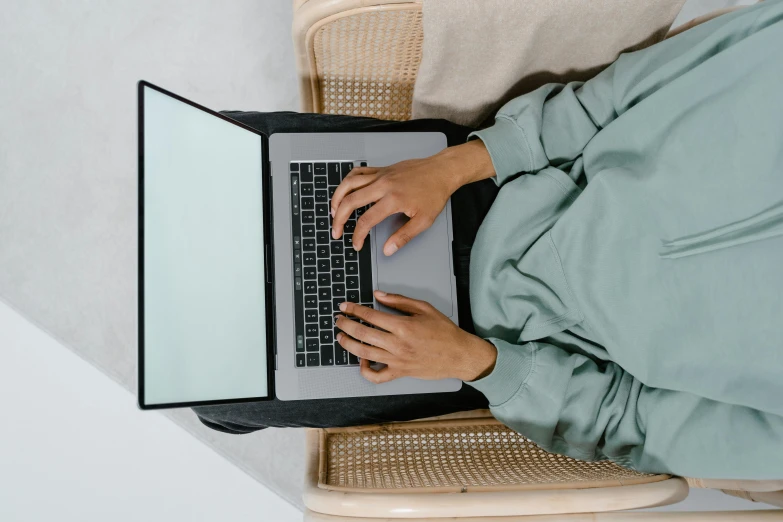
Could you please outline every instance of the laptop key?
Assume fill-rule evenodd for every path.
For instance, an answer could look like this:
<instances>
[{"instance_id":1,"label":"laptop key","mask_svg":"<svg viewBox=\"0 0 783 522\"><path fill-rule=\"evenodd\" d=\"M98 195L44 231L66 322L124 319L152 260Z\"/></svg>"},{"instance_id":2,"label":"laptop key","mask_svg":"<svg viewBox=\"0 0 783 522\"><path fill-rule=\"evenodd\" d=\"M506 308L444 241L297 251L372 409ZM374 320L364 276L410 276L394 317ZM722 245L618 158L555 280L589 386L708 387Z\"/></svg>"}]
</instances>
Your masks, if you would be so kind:
<instances>
[{"instance_id":1,"label":"laptop key","mask_svg":"<svg viewBox=\"0 0 783 522\"><path fill-rule=\"evenodd\" d=\"M349 262L345 264L345 271L348 276L358 275L358 263L354 262Z\"/></svg>"},{"instance_id":2,"label":"laptop key","mask_svg":"<svg viewBox=\"0 0 783 522\"><path fill-rule=\"evenodd\" d=\"M291 162L290 165L290 171L293 172L299 172L299 164L295 162Z\"/></svg>"},{"instance_id":3,"label":"laptop key","mask_svg":"<svg viewBox=\"0 0 783 522\"><path fill-rule=\"evenodd\" d=\"M329 302L322 302L318 304L319 315L331 315L332 311Z\"/></svg>"},{"instance_id":4,"label":"laptop key","mask_svg":"<svg viewBox=\"0 0 783 522\"><path fill-rule=\"evenodd\" d=\"M327 301L331 299L332 297L332 293L330 288L319 288L318 291L319 300L323 300Z\"/></svg>"},{"instance_id":5,"label":"laptop key","mask_svg":"<svg viewBox=\"0 0 783 522\"><path fill-rule=\"evenodd\" d=\"M309 237L315 237L315 226L312 224L306 224L302 225L302 236L306 238Z\"/></svg>"},{"instance_id":6,"label":"laptop key","mask_svg":"<svg viewBox=\"0 0 783 522\"><path fill-rule=\"evenodd\" d=\"M333 282L338 283L344 283L345 281L345 272L342 270L337 269L339 270L332 270L331 274Z\"/></svg>"},{"instance_id":7,"label":"laptop key","mask_svg":"<svg viewBox=\"0 0 783 522\"><path fill-rule=\"evenodd\" d=\"M305 280L313 280L317 278L317 272L315 267L311 266L305 266L303 271Z\"/></svg>"},{"instance_id":8,"label":"laptop key","mask_svg":"<svg viewBox=\"0 0 783 522\"><path fill-rule=\"evenodd\" d=\"M344 234L343 237L346 249L353 249L353 245L352 240L353 235L351 234Z\"/></svg>"},{"instance_id":9,"label":"laptop key","mask_svg":"<svg viewBox=\"0 0 783 522\"><path fill-rule=\"evenodd\" d=\"M324 231L319 231L316 235L316 243L319 245L323 244L327 244L327 246L330 242L330 237L328 232Z\"/></svg>"},{"instance_id":10,"label":"laptop key","mask_svg":"<svg viewBox=\"0 0 783 522\"><path fill-rule=\"evenodd\" d=\"M333 186L330 186L328 190L328 195L329 199L332 199L333 196L336 191L337 187Z\"/></svg>"},{"instance_id":11,"label":"laptop key","mask_svg":"<svg viewBox=\"0 0 783 522\"><path fill-rule=\"evenodd\" d=\"M301 183L300 188L300 192L302 196L313 196L314 194L314 187L312 183Z\"/></svg>"},{"instance_id":12,"label":"laptop key","mask_svg":"<svg viewBox=\"0 0 783 522\"><path fill-rule=\"evenodd\" d=\"M343 243L339 241L332 241L330 247L332 256L333 255L342 255L344 250L343 247Z\"/></svg>"},{"instance_id":13,"label":"laptop key","mask_svg":"<svg viewBox=\"0 0 783 522\"><path fill-rule=\"evenodd\" d=\"M313 238L306 238L302 240L301 241L303 251L307 252L311 252L316 250L316 246L315 241Z\"/></svg>"},{"instance_id":14,"label":"laptop key","mask_svg":"<svg viewBox=\"0 0 783 522\"><path fill-rule=\"evenodd\" d=\"M319 366L319 353L308 353L307 356L307 365L308 367L312 367Z\"/></svg>"},{"instance_id":15,"label":"laptop key","mask_svg":"<svg viewBox=\"0 0 783 522\"><path fill-rule=\"evenodd\" d=\"M329 221L327 217L320 217L315 220L316 230L321 231L326 231L328 232L330 227L329 225Z\"/></svg>"},{"instance_id":16,"label":"laptop key","mask_svg":"<svg viewBox=\"0 0 783 522\"><path fill-rule=\"evenodd\" d=\"M315 193L315 202L318 203L326 203L328 200L328 195L327 190L316 190Z\"/></svg>"},{"instance_id":17,"label":"laptop key","mask_svg":"<svg viewBox=\"0 0 783 522\"><path fill-rule=\"evenodd\" d=\"M322 330L327 330L333 328L333 322L334 322L333 318L329 315L325 315L320 317L318 321L319 325Z\"/></svg>"},{"instance_id":18,"label":"laptop key","mask_svg":"<svg viewBox=\"0 0 783 522\"><path fill-rule=\"evenodd\" d=\"M359 253L360 294L362 302L373 302L372 292L373 294L372 279L372 263L369 249L362 249Z\"/></svg>"},{"instance_id":19,"label":"laptop key","mask_svg":"<svg viewBox=\"0 0 783 522\"><path fill-rule=\"evenodd\" d=\"M314 166L314 173L316 176L321 175L326 175L326 163L315 163Z\"/></svg>"},{"instance_id":20,"label":"laptop key","mask_svg":"<svg viewBox=\"0 0 783 522\"><path fill-rule=\"evenodd\" d=\"M319 332L318 325L314 323L309 323L311 324L306 324L305 329L305 333L306 337L317 337Z\"/></svg>"},{"instance_id":21,"label":"laptop key","mask_svg":"<svg viewBox=\"0 0 783 522\"><path fill-rule=\"evenodd\" d=\"M354 303L359 303L360 299L359 291L357 290L347 290L346 295L346 301L347 301Z\"/></svg>"},{"instance_id":22,"label":"laptop key","mask_svg":"<svg viewBox=\"0 0 783 522\"><path fill-rule=\"evenodd\" d=\"M316 257L315 253L311 252L303 252L302 257L303 265L307 266L310 265L315 265L316 263Z\"/></svg>"},{"instance_id":23,"label":"laptop key","mask_svg":"<svg viewBox=\"0 0 783 522\"><path fill-rule=\"evenodd\" d=\"M296 355L296 367L305 367L306 365L306 355L303 353L299 353L297 354Z\"/></svg>"},{"instance_id":24,"label":"laptop key","mask_svg":"<svg viewBox=\"0 0 783 522\"><path fill-rule=\"evenodd\" d=\"M306 341L306 351L309 352L317 352L319 349L319 342L317 338L308 338Z\"/></svg>"},{"instance_id":25,"label":"laptop key","mask_svg":"<svg viewBox=\"0 0 783 522\"><path fill-rule=\"evenodd\" d=\"M348 355L349 365L359 365L359 361L358 357L353 354L349 352L348 351ZM309 358L309 353L308 356Z\"/></svg>"},{"instance_id":26,"label":"laptop key","mask_svg":"<svg viewBox=\"0 0 783 522\"><path fill-rule=\"evenodd\" d=\"M323 273L318 275L318 285L321 287L330 287L331 285L331 277L329 273Z\"/></svg>"},{"instance_id":27,"label":"laptop key","mask_svg":"<svg viewBox=\"0 0 783 522\"><path fill-rule=\"evenodd\" d=\"M333 268L343 268L344 266L344 258L341 256L333 256L332 259L332 264Z\"/></svg>"},{"instance_id":28,"label":"laptop key","mask_svg":"<svg viewBox=\"0 0 783 522\"><path fill-rule=\"evenodd\" d=\"M304 297L305 308L308 309L317 308L318 306L317 295L308 295Z\"/></svg>"},{"instance_id":29,"label":"laptop key","mask_svg":"<svg viewBox=\"0 0 783 522\"><path fill-rule=\"evenodd\" d=\"M333 334L331 330L327 330L325 331L321 331L320 334L320 341L322 345L325 344L329 344L333 342Z\"/></svg>"},{"instance_id":30,"label":"laptop key","mask_svg":"<svg viewBox=\"0 0 783 522\"><path fill-rule=\"evenodd\" d=\"M334 365L334 352L332 344L321 345L320 358L321 366L330 366Z\"/></svg>"},{"instance_id":31,"label":"laptop key","mask_svg":"<svg viewBox=\"0 0 783 522\"><path fill-rule=\"evenodd\" d=\"M349 219L345 224L343 229L345 234L346 233L353 233L356 227L356 220L352 219Z\"/></svg>"},{"instance_id":32,"label":"laptop key","mask_svg":"<svg viewBox=\"0 0 783 522\"><path fill-rule=\"evenodd\" d=\"M320 259L319 258L317 268L318 266L318 272L330 272L331 268L330 263L328 258L325 259Z\"/></svg>"},{"instance_id":33,"label":"laptop key","mask_svg":"<svg viewBox=\"0 0 783 522\"><path fill-rule=\"evenodd\" d=\"M326 176L324 176L316 175L314 179L314 185L316 189L326 189L328 186L327 180Z\"/></svg>"},{"instance_id":34,"label":"laptop key","mask_svg":"<svg viewBox=\"0 0 783 522\"><path fill-rule=\"evenodd\" d=\"M315 216L314 215L314 211L302 211L301 215L301 219L302 223L308 224L310 223L314 223Z\"/></svg>"},{"instance_id":35,"label":"laptop key","mask_svg":"<svg viewBox=\"0 0 783 522\"><path fill-rule=\"evenodd\" d=\"M317 283L314 281L305 281L304 284L304 290L305 294L316 294L318 290L317 287Z\"/></svg>"},{"instance_id":36,"label":"laptop key","mask_svg":"<svg viewBox=\"0 0 783 522\"><path fill-rule=\"evenodd\" d=\"M354 261L358 260L358 252L355 250L351 248L345 250L345 260L348 261Z\"/></svg>"},{"instance_id":37,"label":"laptop key","mask_svg":"<svg viewBox=\"0 0 783 522\"><path fill-rule=\"evenodd\" d=\"M303 197L302 196L300 205L302 210L313 210L315 205L314 198L312 197Z\"/></svg>"},{"instance_id":38,"label":"laptop key","mask_svg":"<svg viewBox=\"0 0 783 522\"><path fill-rule=\"evenodd\" d=\"M332 290L334 297L344 297L346 294L346 286L342 284L334 284L332 288Z\"/></svg>"},{"instance_id":39,"label":"laptop key","mask_svg":"<svg viewBox=\"0 0 783 522\"><path fill-rule=\"evenodd\" d=\"M339 343L335 342L334 347L335 365L348 365L348 353Z\"/></svg>"},{"instance_id":40,"label":"laptop key","mask_svg":"<svg viewBox=\"0 0 783 522\"><path fill-rule=\"evenodd\" d=\"M329 208L328 204L325 203L321 204L315 205L315 211L316 217L325 217L329 216ZM312 201L312 198L302 198L305 199L311 199Z\"/></svg>"},{"instance_id":41,"label":"laptop key","mask_svg":"<svg viewBox=\"0 0 783 522\"><path fill-rule=\"evenodd\" d=\"M330 256L329 246L324 244L325 245L318 245L316 249L315 248L318 259L324 258L328 259Z\"/></svg>"},{"instance_id":42,"label":"laptop key","mask_svg":"<svg viewBox=\"0 0 783 522\"><path fill-rule=\"evenodd\" d=\"M309 310L305 310L305 322L310 323L314 323L318 322L318 314L316 310L312 310L308 309Z\"/></svg>"},{"instance_id":43,"label":"laptop key","mask_svg":"<svg viewBox=\"0 0 783 522\"><path fill-rule=\"evenodd\" d=\"M300 166L300 179L302 183L308 183L313 181L313 173L312 164L308 163L301 163Z\"/></svg>"},{"instance_id":44,"label":"laptop key","mask_svg":"<svg viewBox=\"0 0 783 522\"><path fill-rule=\"evenodd\" d=\"M359 278L355 276L350 276L346 278L346 288L348 289L355 290L359 288Z\"/></svg>"},{"instance_id":45,"label":"laptop key","mask_svg":"<svg viewBox=\"0 0 783 522\"><path fill-rule=\"evenodd\" d=\"M333 301L333 312L337 312L341 309L339 308L341 303L344 302L344 298L335 298L331 301Z\"/></svg>"},{"instance_id":46,"label":"laptop key","mask_svg":"<svg viewBox=\"0 0 783 522\"><path fill-rule=\"evenodd\" d=\"M340 184L341 180L340 167L340 163L329 163L327 166L328 184L336 186Z\"/></svg>"}]
</instances>

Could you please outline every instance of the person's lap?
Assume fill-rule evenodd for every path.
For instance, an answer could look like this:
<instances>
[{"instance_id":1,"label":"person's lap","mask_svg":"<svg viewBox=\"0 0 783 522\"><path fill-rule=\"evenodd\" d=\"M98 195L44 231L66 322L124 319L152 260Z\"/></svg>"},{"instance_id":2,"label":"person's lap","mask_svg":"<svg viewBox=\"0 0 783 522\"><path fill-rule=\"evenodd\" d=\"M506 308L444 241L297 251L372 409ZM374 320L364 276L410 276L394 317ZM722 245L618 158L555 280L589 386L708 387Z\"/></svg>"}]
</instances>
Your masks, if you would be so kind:
<instances>
[{"instance_id":1,"label":"person's lap","mask_svg":"<svg viewBox=\"0 0 783 522\"><path fill-rule=\"evenodd\" d=\"M205 425L216 430L231 433L247 433L268 427L322 427L345 426L408 420L488 407L485 397L470 386L464 385L460 392L295 401L281 401L277 400L229 405L195 407L194 411ZM268 113L230 111L227 115L268 134L291 132L372 132L437 131L446 134L449 146L464 143L471 129L442 120L413 120L405 122L390 122L367 118L286 112ZM452 197L455 262L459 308L459 320L461 327L472 333L473 323L470 313L468 285L470 250L479 227L493 201L498 189L491 180L463 186Z\"/></svg>"}]
</instances>

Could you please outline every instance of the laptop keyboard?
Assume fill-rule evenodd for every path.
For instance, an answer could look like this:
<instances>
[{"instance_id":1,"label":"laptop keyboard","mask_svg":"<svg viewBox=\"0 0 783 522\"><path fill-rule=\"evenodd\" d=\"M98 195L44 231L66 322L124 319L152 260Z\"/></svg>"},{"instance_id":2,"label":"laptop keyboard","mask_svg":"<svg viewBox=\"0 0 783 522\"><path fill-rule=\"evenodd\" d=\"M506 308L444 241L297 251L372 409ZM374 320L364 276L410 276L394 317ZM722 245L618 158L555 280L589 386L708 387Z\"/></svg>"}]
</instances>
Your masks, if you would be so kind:
<instances>
[{"instance_id":1,"label":"laptop keyboard","mask_svg":"<svg viewBox=\"0 0 783 522\"><path fill-rule=\"evenodd\" d=\"M343 236L337 241L331 238L332 221L329 201L343 178L350 172L354 165L351 161L290 162L292 210L293 258L296 350L295 363L298 368L337 366L355 366L360 363L355 356L347 352L335 339L339 330L334 326L334 314L339 311L339 304L345 301L354 302L373 307L370 238L369 233L365 241L365 248L357 252L352 245L352 233L356 225L356 220L368 207L357 209L345 224Z\"/></svg>"}]
</instances>

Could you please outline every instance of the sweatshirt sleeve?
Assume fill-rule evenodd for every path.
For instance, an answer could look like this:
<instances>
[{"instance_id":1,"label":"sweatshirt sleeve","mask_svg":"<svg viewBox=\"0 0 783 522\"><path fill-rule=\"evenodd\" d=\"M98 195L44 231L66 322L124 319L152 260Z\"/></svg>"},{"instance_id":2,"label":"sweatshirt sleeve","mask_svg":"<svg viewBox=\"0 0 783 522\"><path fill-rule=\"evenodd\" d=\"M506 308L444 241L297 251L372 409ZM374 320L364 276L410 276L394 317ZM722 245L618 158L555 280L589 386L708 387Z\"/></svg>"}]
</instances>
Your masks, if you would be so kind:
<instances>
[{"instance_id":1,"label":"sweatshirt sleeve","mask_svg":"<svg viewBox=\"0 0 783 522\"><path fill-rule=\"evenodd\" d=\"M745 407L720 403L686 393L647 387L614 363L603 362L539 341L516 345L497 339L489 339L499 350L494 372L482 379L467 383L487 396L494 416L511 428L523 434L548 451L588 461L609 459L623 466L642 471L708 478L754 479L781 479L783 474L783 418Z\"/></svg>"},{"instance_id":2,"label":"sweatshirt sleeve","mask_svg":"<svg viewBox=\"0 0 783 522\"><path fill-rule=\"evenodd\" d=\"M594 135L626 111L722 50L748 37L757 23L760 5L722 16L640 51L624 54L594 78L584 83L550 84L509 101L497 113L494 125L470 134L469 139L477 137L483 141L491 157L496 174L495 179L499 186L519 173L536 172L548 166L560 167L577 159Z\"/></svg>"}]
</instances>

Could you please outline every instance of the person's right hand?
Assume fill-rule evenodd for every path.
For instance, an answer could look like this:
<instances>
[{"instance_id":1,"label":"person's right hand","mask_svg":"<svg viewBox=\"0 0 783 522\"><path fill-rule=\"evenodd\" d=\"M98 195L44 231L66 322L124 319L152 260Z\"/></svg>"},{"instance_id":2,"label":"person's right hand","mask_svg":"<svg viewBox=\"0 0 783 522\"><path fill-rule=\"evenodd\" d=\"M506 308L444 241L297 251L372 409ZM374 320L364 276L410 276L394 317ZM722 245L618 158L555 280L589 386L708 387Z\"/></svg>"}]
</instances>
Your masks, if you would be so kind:
<instances>
[{"instance_id":1,"label":"person's right hand","mask_svg":"<svg viewBox=\"0 0 783 522\"><path fill-rule=\"evenodd\" d=\"M451 195L462 185L493 176L494 172L489 155L480 139L462 145L448 148L429 158L408 160L386 167L366 167L354 168L339 185L331 199L331 210L333 218L332 237L338 240L342 235L344 225L356 209L374 203L357 221L352 240L355 249L360 251L368 233L373 227L392 214L403 213L411 219L388 239L383 249L385 255L390 256L431 225L443 209Z\"/></svg>"}]
</instances>

